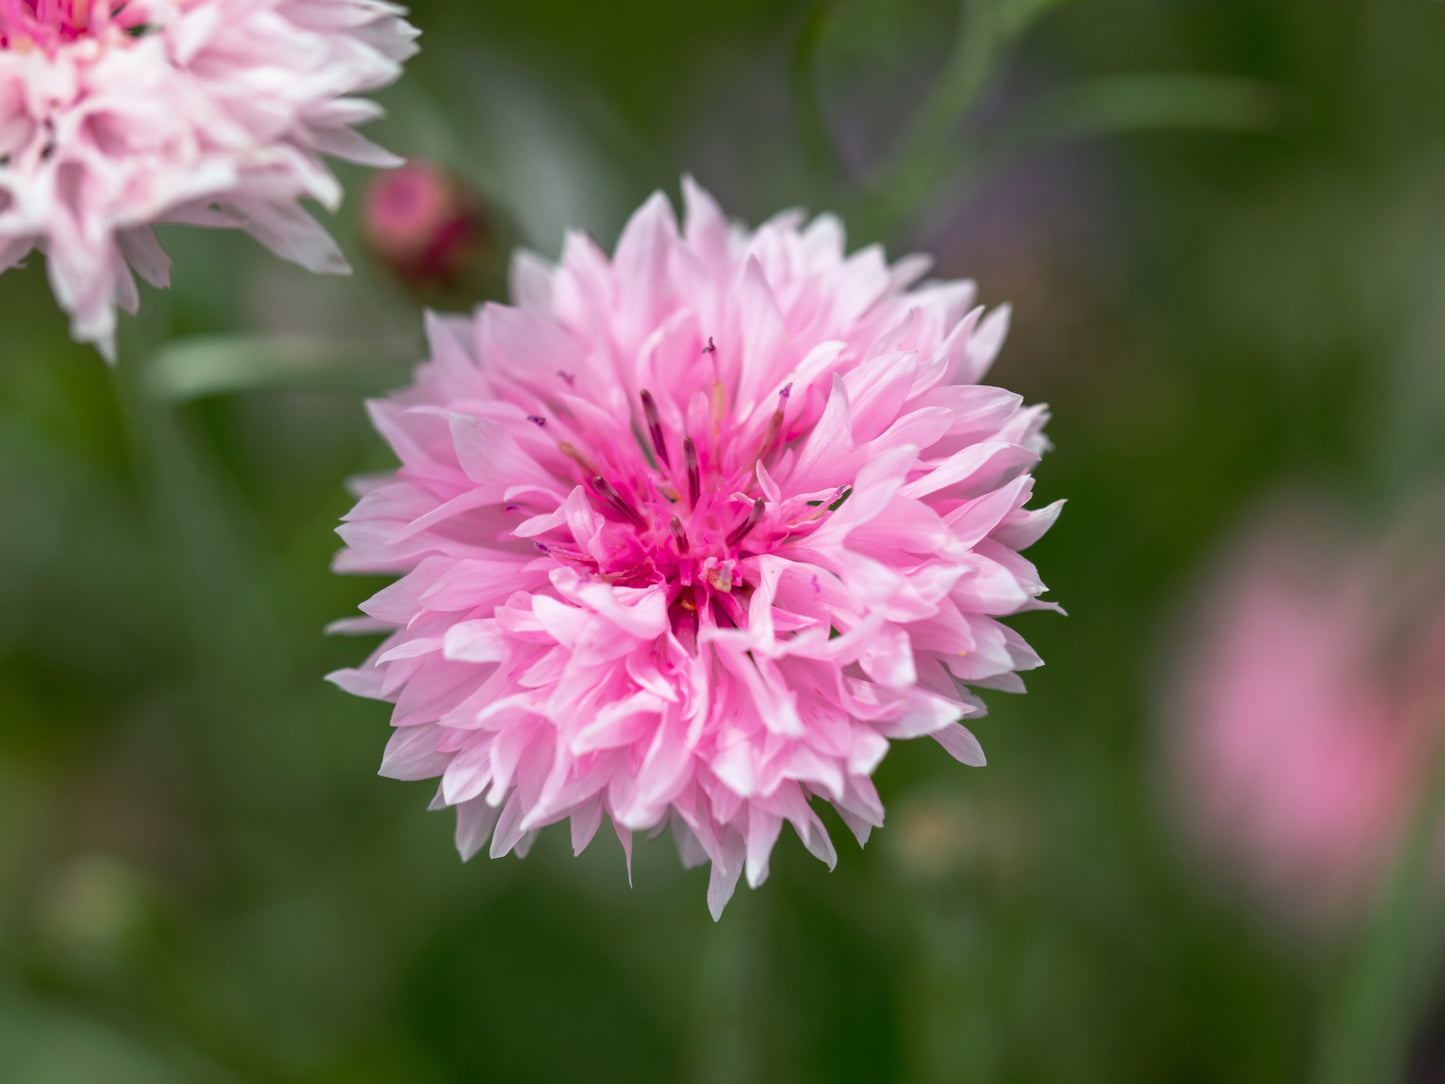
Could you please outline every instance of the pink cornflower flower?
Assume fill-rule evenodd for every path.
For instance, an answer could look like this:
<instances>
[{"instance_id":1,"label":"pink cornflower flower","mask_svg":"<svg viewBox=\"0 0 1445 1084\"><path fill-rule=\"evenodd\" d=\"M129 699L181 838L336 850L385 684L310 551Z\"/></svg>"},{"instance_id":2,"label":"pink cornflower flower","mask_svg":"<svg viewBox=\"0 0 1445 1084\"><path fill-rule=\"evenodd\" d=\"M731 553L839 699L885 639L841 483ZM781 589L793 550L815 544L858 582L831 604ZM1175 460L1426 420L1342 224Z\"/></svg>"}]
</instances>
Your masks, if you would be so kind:
<instances>
[{"instance_id":1,"label":"pink cornflower flower","mask_svg":"<svg viewBox=\"0 0 1445 1084\"><path fill-rule=\"evenodd\" d=\"M16 265L37 247L45 253L51 286L77 340L91 342L113 360L116 305L135 312L139 298L131 269L156 287L168 285L170 263L151 227L167 222L244 228L274 252L315 272L345 272L341 252L298 202L306 197L334 210L342 189L321 158L325 154L379 167L398 161L352 130L379 112L371 102L352 96L394 81L417 36L396 6L379 0L0 0L0 271Z\"/></svg>"},{"instance_id":2,"label":"pink cornflower flower","mask_svg":"<svg viewBox=\"0 0 1445 1084\"><path fill-rule=\"evenodd\" d=\"M917 284L929 262L916 256L889 266L876 246L846 257L839 221L785 213L752 232L729 226L710 197L688 180L684 230L660 193L633 215L611 259L583 234L569 234L557 267L524 253L513 264L514 306L484 305L473 319L430 319L431 358L408 391L372 406L373 419L402 461L398 472L370 480L343 528L339 571L406 573L362 608L390 636L361 668L332 675L344 690L396 702L382 774L406 780L442 776L434 806L456 806L461 854L525 852L540 827L567 818L579 853L607 815L630 857L631 833L671 827L685 864L711 863L708 905L718 917L741 875L759 885L784 821L831 868L837 856L809 798L830 801L861 843L884 816L871 776L893 740L929 735L964 764L983 765L983 751L959 719L984 711L966 685L1022 690L1017 674L1040 660L998 617L1046 605L1035 569L1018 554L1054 522L1059 505L1027 511L1046 412L980 383L1006 334L1007 309L983 317L970 282Z\"/></svg>"},{"instance_id":3,"label":"pink cornflower flower","mask_svg":"<svg viewBox=\"0 0 1445 1084\"><path fill-rule=\"evenodd\" d=\"M1408 524L1387 541L1351 539L1336 519L1316 507L1273 512L1234 542L1207 583L1203 603L1188 619L1166 705L1169 792L1191 836L1209 857L1278 914L1326 927L1357 914L1389 871L1436 766L1445 724L1445 566L1439 559L1439 538L1421 539L1418 523Z\"/></svg>"}]
</instances>

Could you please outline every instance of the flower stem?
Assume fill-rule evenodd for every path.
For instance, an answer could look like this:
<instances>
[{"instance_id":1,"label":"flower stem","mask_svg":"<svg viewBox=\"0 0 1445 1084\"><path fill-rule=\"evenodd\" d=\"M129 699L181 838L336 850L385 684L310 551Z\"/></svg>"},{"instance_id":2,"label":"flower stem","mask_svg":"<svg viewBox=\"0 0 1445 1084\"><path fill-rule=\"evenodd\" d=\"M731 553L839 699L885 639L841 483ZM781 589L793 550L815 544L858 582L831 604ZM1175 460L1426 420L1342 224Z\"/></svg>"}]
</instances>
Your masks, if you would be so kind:
<instances>
[{"instance_id":1,"label":"flower stem","mask_svg":"<svg viewBox=\"0 0 1445 1084\"><path fill-rule=\"evenodd\" d=\"M853 217L865 235L886 236L926 206L948 177L952 148L957 139L956 130L994 74L1003 45L996 0L962 0L953 48L938 79L891 159L867 185L864 201Z\"/></svg>"},{"instance_id":2,"label":"flower stem","mask_svg":"<svg viewBox=\"0 0 1445 1084\"><path fill-rule=\"evenodd\" d=\"M1398 856L1394 873L1359 941L1324 1016L1317 1071L1320 1084L1350 1084L1401 1079L1410 1033L1418 1015L1423 987L1437 969L1443 944L1433 930L1431 885L1442 813L1445 809L1445 757L1438 757L1432 778Z\"/></svg>"}]
</instances>

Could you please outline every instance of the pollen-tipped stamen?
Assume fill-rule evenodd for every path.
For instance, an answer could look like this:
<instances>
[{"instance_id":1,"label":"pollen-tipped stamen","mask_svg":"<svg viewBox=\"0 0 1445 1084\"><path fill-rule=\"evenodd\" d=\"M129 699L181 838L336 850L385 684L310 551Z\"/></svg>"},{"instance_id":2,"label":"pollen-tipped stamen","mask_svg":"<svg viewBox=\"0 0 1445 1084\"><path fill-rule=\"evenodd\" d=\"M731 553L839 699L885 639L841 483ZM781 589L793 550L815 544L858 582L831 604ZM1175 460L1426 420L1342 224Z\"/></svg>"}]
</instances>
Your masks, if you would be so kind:
<instances>
[{"instance_id":1,"label":"pollen-tipped stamen","mask_svg":"<svg viewBox=\"0 0 1445 1084\"><path fill-rule=\"evenodd\" d=\"M568 441L560 441L557 448L563 455L572 460L588 475L597 475L596 469L588 457Z\"/></svg>"},{"instance_id":2,"label":"pollen-tipped stamen","mask_svg":"<svg viewBox=\"0 0 1445 1084\"><path fill-rule=\"evenodd\" d=\"M670 469L670 458L665 441L659 412L655 401L649 391L642 389L640 396L651 442L657 458L663 466Z\"/></svg>"},{"instance_id":3,"label":"pollen-tipped stamen","mask_svg":"<svg viewBox=\"0 0 1445 1084\"><path fill-rule=\"evenodd\" d=\"M617 513L639 530L647 530L648 524L639 511L608 482L601 475L595 475L590 482L593 490Z\"/></svg>"},{"instance_id":4,"label":"pollen-tipped stamen","mask_svg":"<svg viewBox=\"0 0 1445 1084\"><path fill-rule=\"evenodd\" d=\"M727 413L726 400L726 390L723 383L719 380L714 382L712 389L711 425L715 442L719 434L721 423Z\"/></svg>"},{"instance_id":5,"label":"pollen-tipped stamen","mask_svg":"<svg viewBox=\"0 0 1445 1084\"><path fill-rule=\"evenodd\" d=\"M690 544L684 526L679 518L675 515L671 518L670 527L671 533L680 556L685 555L689 552Z\"/></svg>"},{"instance_id":6,"label":"pollen-tipped stamen","mask_svg":"<svg viewBox=\"0 0 1445 1084\"><path fill-rule=\"evenodd\" d=\"M757 458L762 461L771 455L782 432L787 404L793 384L789 383L782 388L779 394L778 405L770 419L759 447Z\"/></svg>"},{"instance_id":7,"label":"pollen-tipped stamen","mask_svg":"<svg viewBox=\"0 0 1445 1084\"><path fill-rule=\"evenodd\" d=\"M757 525L761 520L765 507L765 501L761 498L756 498L746 517L729 533L725 540L725 546L730 547L735 546L745 538Z\"/></svg>"}]
</instances>

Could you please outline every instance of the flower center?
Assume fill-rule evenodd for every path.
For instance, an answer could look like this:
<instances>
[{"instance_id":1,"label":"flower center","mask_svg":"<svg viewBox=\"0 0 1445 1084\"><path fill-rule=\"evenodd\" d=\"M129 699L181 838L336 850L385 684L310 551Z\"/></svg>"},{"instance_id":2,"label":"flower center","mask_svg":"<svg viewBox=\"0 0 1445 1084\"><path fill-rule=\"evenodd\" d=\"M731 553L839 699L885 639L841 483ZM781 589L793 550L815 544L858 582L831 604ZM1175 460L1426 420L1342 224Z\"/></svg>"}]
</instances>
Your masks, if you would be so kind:
<instances>
[{"instance_id":1,"label":"flower center","mask_svg":"<svg viewBox=\"0 0 1445 1084\"><path fill-rule=\"evenodd\" d=\"M21 51L36 48L52 52L62 45L84 39L101 37L113 28L123 33L135 32L145 25L145 19L129 0L0 0L0 48Z\"/></svg>"},{"instance_id":2,"label":"flower center","mask_svg":"<svg viewBox=\"0 0 1445 1084\"><path fill-rule=\"evenodd\" d=\"M682 644L694 650L699 625L745 628L751 585L748 559L810 534L847 495L847 487L785 499L768 473L792 442L807 431L791 432L788 412L791 384L780 389L772 415L741 425L727 415L725 386L718 380L712 386L709 416L692 433L668 427L651 392L639 392L640 419L631 429L637 456L602 455L567 438L558 442L592 511L604 521L601 531L584 543L566 530L535 539L538 550L612 584L634 588L666 584L672 625ZM539 414L529 416L538 427L571 429L564 417L554 421ZM556 374L570 385L571 373Z\"/></svg>"}]
</instances>

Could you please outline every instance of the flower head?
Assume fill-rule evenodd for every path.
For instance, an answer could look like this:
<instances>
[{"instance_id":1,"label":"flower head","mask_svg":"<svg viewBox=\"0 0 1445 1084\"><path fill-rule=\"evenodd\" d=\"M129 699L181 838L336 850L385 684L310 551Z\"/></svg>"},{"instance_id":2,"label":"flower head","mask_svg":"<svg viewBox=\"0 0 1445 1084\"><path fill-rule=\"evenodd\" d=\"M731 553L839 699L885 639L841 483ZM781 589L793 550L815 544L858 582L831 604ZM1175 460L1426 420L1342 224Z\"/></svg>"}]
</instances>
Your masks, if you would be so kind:
<instances>
[{"instance_id":1,"label":"flower head","mask_svg":"<svg viewBox=\"0 0 1445 1084\"><path fill-rule=\"evenodd\" d=\"M333 242L299 205L304 197L334 209L342 191L322 159L323 153L371 165L394 165L395 159L357 134L352 126L378 115L374 104L352 96L394 81L414 47L415 32L401 17L400 7L378 0L0 0L0 270L13 266L36 248L43 250L56 299L70 316L72 334L112 357L116 304L133 312L139 302L132 270L157 287L168 284L169 262L151 228L162 221L244 228L273 251L314 271L345 271L347 265Z\"/></svg>"},{"instance_id":2,"label":"flower head","mask_svg":"<svg viewBox=\"0 0 1445 1084\"><path fill-rule=\"evenodd\" d=\"M361 220L363 235L369 249L403 286L417 294L457 287L492 262L498 239L492 218L482 200L460 178L436 164L414 159L397 169L374 177L365 192Z\"/></svg>"},{"instance_id":3,"label":"flower head","mask_svg":"<svg viewBox=\"0 0 1445 1084\"><path fill-rule=\"evenodd\" d=\"M1418 545L1421 523L1406 524L1389 542L1350 540L1335 517L1316 507L1273 512L1237 540L1206 585L1206 603L1187 623L1195 635L1180 645L1178 671L1167 706L1171 788L1187 826L1206 852L1280 914L1328 926L1356 912L1387 873L1435 766L1445 727L1445 566L1438 560L1438 533L1412 559L1410 537Z\"/></svg>"},{"instance_id":4,"label":"flower head","mask_svg":"<svg viewBox=\"0 0 1445 1084\"><path fill-rule=\"evenodd\" d=\"M343 528L339 570L406 573L362 607L390 636L362 668L333 675L343 689L396 702L382 774L404 779L442 776L436 804L456 806L461 854L524 852L539 827L568 818L579 851L608 815L630 854L631 832L671 827L686 864L712 862L709 905L719 915L741 874L760 884L784 821L829 865L836 855L809 798L831 802L862 843L884 814L870 777L893 739L931 736L963 763L983 764L980 746L958 720L984 710L965 684L1021 689L1017 673L1040 661L997 617L1044 605L1035 569L1018 554L1052 524L1059 508L1026 511L1045 413L1006 391L978 384L1006 333L1007 309L983 317L970 282L915 284L929 265L917 257L889 266L876 246L847 257L838 220L784 214L751 233L730 227L708 195L686 182L686 226L680 233L667 200L657 194L631 218L611 260L584 235L570 234L557 267L524 254L513 265L514 306L485 305L474 319L431 319L432 358L409 390L372 406L374 420L402 461L397 473L370 481Z\"/></svg>"}]
</instances>

